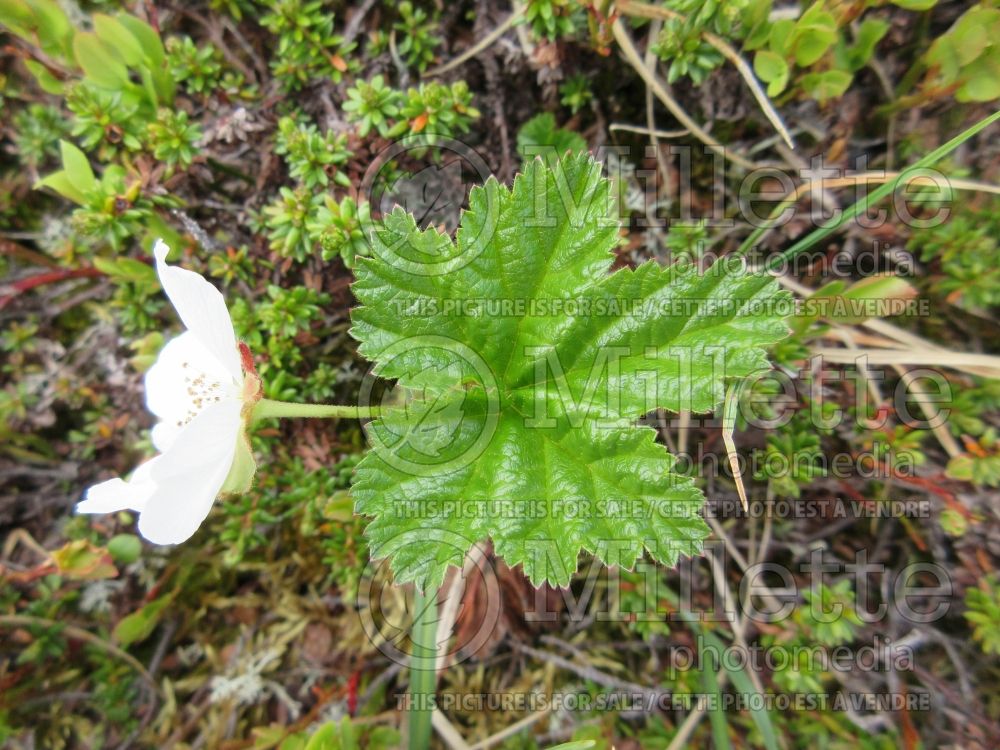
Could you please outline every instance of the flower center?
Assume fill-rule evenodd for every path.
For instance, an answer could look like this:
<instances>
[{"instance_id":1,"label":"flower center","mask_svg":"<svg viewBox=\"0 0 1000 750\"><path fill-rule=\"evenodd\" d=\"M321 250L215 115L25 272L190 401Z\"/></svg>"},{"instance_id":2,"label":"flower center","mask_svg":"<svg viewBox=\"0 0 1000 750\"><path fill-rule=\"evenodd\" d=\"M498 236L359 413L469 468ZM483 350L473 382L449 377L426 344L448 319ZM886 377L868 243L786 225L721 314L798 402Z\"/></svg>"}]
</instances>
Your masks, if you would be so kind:
<instances>
[{"instance_id":1,"label":"flower center","mask_svg":"<svg viewBox=\"0 0 1000 750\"><path fill-rule=\"evenodd\" d=\"M231 391L221 381L214 377L191 367L189 362L183 362L182 366L186 373L184 377L185 387L188 398L188 408L183 418L177 421L177 427L182 427L188 424L209 405L220 401Z\"/></svg>"}]
</instances>

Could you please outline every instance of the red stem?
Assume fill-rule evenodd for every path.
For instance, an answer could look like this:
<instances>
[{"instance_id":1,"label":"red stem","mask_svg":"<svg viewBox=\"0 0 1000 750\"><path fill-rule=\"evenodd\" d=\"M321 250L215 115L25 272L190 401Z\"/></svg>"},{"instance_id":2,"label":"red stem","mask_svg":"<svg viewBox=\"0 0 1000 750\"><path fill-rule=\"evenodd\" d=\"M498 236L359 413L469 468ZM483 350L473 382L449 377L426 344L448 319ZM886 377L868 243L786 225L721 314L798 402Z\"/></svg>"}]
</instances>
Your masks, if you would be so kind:
<instances>
[{"instance_id":1,"label":"red stem","mask_svg":"<svg viewBox=\"0 0 1000 750\"><path fill-rule=\"evenodd\" d=\"M0 298L0 309L2 309L20 294L40 286L73 278L98 277L103 275L101 271L92 267L90 268L57 270L39 274L13 282L9 286L12 292Z\"/></svg>"}]
</instances>

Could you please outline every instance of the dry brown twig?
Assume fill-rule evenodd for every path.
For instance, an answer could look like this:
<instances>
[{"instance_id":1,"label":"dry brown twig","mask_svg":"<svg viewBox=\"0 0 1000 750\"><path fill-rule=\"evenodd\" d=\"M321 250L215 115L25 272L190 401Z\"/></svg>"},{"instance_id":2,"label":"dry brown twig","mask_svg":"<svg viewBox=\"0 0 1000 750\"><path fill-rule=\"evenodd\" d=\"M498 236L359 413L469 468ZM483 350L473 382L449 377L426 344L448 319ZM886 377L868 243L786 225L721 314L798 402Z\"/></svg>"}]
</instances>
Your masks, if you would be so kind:
<instances>
[{"instance_id":1,"label":"dry brown twig","mask_svg":"<svg viewBox=\"0 0 1000 750\"><path fill-rule=\"evenodd\" d=\"M424 74L424 78L436 77L456 68L468 60L479 54L501 38L524 14L526 6L518 5L511 14L491 32L485 36L481 40L458 56L446 63L431 69Z\"/></svg>"},{"instance_id":2,"label":"dry brown twig","mask_svg":"<svg viewBox=\"0 0 1000 750\"><path fill-rule=\"evenodd\" d=\"M616 19L612 25L614 36L627 61L636 71L663 104L680 123L711 150L726 159L749 170L764 167L727 148L704 130L693 119L670 94L666 87L653 70L646 66L639 54L631 37L620 19Z\"/></svg>"},{"instance_id":3,"label":"dry brown twig","mask_svg":"<svg viewBox=\"0 0 1000 750\"><path fill-rule=\"evenodd\" d=\"M552 712L553 707L551 704L545 708L533 713L485 739L478 742L471 746L468 750L484 750L497 744L531 726L547 716Z\"/></svg>"},{"instance_id":4,"label":"dry brown twig","mask_svg":"<svg viewBox=\"0 0 1000 750\"><path fill-rule=\"evenodd\" d=\"M690 133L685 129L667 131L645 127L631 125L624 123L612 123L609 127L609 132L624 131L649 136L656 139L670 139L684 137Z\"/></svg>"},{"instance_id":5,"label":"dry brown twig","mask_svg":"<svg viewBox=\"0 0 1000 750\"><path fill-rule=\"evenodd\" d=\"M777 132L790 148L796 148L790 133L757 79L751 67L733 47L721 37L709 31L701 31L702 38L712 46L734 65L747 84L765 116L771 123ZM670 9L631 0L617 0L616 5L617 10L626 15L656 20L686 20L686 16Z\"/></svg>"}]
</instances>

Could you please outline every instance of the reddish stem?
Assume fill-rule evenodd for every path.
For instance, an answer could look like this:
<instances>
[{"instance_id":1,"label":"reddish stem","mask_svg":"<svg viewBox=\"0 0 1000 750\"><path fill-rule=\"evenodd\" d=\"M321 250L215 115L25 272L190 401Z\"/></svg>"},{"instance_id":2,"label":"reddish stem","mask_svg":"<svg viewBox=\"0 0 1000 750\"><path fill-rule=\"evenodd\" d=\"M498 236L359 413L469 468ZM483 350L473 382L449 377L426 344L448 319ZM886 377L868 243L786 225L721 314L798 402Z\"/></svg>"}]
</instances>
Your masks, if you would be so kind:
<instances>
[{"instance_id":1,"label":"reddish stem","mask_svg":"<svg viewBox=\"0 0 1000 750\"><path fill-rule=\"evenodd\" d=\"M357 710L358 698L358 691L361 674L361 670L359 669L352 673L347 683L347 702L348 712L351 717L355 716Z\"/></svg>"},{"instance_id":2,"label":"reddish stem","mask_svg":"<svg viewBox=\"0 0 1000 750\"><path fill-rule=\"evenodd\" d=\"M0 298L0 309L2 309L20 294L40 286L74 278L98 277L103 275L101 271L95 268L84 268L80 269L66 269L47 272L12 282L9 286L12 291Z\"/></svg>"}]
</instances>

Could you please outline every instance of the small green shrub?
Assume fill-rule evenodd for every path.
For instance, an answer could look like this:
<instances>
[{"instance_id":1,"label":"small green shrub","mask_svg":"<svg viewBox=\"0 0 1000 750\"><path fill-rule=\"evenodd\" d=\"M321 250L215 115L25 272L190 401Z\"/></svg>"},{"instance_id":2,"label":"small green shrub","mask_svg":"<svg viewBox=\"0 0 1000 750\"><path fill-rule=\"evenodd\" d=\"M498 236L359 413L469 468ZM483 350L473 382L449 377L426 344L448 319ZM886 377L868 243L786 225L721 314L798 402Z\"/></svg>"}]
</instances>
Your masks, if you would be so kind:
<instances>
[{"instance_id":1,"label":"small green shrub","mask_svg":"<svg viewBox=\"0 0 1000 750\"><path fill-rule=\"evenodd\" d=\"M310 123L297 123L290 117L284 117L279 122L275 152L285 157L290 176L308 188L326 187L331 181L345 187L350 186L350 180L338 168L346 163L353 153L347 148L347 136L329 131L325 134L320 134L316 126Z\"/></svg>"}]
</instances>

